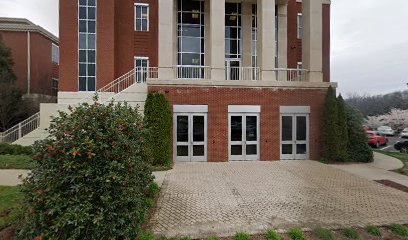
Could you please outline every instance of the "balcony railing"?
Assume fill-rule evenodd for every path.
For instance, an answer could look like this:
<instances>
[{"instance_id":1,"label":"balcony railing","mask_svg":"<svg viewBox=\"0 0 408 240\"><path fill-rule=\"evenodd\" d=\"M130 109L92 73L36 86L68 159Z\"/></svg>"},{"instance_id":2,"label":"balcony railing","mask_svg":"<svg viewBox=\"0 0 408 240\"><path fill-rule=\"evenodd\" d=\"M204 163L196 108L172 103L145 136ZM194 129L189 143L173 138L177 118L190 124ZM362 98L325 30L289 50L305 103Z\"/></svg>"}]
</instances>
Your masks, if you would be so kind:
<instances>
[{"instance_id":1,"label":"balcony railing","mask_svg":"<svg viewBox=\"0 0 408 240\"><path fill-rule=\"evenodd\" d=\"M307 81L307 73L308 71L304 69L287 69L281 68L283 69L275 69L276 79L278 81L294 81L296 82Z\"/></svg>"},{"instance_id":2,"label":"balcony railing","mask_svg":"<svg viewBox=\"0 0 408 240\"><path fill-rule=\"evenodd\" d=\"M179 65L174 67L175 79L210 79L211 68L207 66L203 66L185 65Z\"/></svg>"},{"instance_id":3,"label":"balcony railing","mask_svg":"<svg viewBox=\"0 0 408 240\"><path fill-rule=\"evenodd\" d=\"M226 67L226 80L260 80L260 68L256 67Z\"/></svg>"},{"instance_id":4,"label":"balcony railing","mask_svg":"<svg viewBox=\"0 0 408 240\"><path fill-rule=\"evenodd\" d=\"M5 142L14 142L38 128L40 124L40 115L41 114L37 113L21 122L16 125L5 131L0 133L0 143Z\"/></svg>"}]
</instances>

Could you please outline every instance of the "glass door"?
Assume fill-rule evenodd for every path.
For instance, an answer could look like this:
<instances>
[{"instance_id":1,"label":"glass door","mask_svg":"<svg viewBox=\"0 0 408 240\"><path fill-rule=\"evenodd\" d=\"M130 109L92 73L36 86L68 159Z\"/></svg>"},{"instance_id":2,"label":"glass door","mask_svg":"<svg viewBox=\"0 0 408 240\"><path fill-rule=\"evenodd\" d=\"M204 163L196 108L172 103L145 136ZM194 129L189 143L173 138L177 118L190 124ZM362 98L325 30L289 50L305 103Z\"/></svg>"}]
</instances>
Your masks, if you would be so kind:
<instances>
[{"instance_id":1,"label":"glass door","mask_svg":"<svg viewBox=\"0 0 408 240\"><path fill-rule=\"evenodd\" d=\"M175 162L182 162L207 161L207 114L188 114L182 113L184 114L175 114L175 133L174 140L175 144L174 149L174 158Z\"/></svg>"},{"instance_id":2,"label":"glass door","mask_svg":"<svg viewBox=\"0 0 408 240\"><path fill-rule=\"evenodd\" d=\"M309 146L308 138L309 132L308 126L309 116L306 114L286 114L281 116L281 160L304 160L308 158Z\"/></svg>"},{"instance_id":3,"label":"glass door","mask_svg":"<svg viewBox=\"0 0 408 240\"><path fill-rule=\"evenodd\" d=\"M229 159L234 161L259 160L259 114L229 114Z\"/></svg>"},{"instance_id":4,"label":"glass door","mask_svg":"<svg viewBox=\"0 0 408 240\"><path fill-rule=\"evenodd\" d=\"M229 80L240 80L241 78L241 63L240 59L226 59L225 63L226 71L226 79Z\"/></svg>"}]
</instances>

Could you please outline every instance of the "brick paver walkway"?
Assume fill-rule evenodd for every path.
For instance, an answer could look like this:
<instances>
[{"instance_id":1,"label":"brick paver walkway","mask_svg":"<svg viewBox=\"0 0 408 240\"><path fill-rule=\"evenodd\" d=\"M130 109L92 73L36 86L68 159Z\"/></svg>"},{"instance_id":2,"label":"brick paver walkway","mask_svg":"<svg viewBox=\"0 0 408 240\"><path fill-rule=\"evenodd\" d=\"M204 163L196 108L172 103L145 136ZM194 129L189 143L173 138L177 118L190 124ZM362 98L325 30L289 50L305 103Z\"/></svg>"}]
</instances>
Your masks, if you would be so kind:
<instances>
[{"instance_id":1,"label":"brick paver walkway","mask_svg":"<svg viewBox=\"0 0 408 240\"><path fill-rule=\"evenodd\" d=\"M393 189L320 163L310 161L276 162L204 163L192 164L176 164L173 170L167 173L159 199L156 211L151 221L152 230L157 234L172 237L180 236L203 237L214 235L223 236L233 235L236 231L245 231L252 234L264 232L266 228L281 229L296 226L304 228L310 228L318 225L334 228L349 226L364 226L368 224L383 225L393 223L408 223L408 193Z\"/></svg>"}]
</instances>

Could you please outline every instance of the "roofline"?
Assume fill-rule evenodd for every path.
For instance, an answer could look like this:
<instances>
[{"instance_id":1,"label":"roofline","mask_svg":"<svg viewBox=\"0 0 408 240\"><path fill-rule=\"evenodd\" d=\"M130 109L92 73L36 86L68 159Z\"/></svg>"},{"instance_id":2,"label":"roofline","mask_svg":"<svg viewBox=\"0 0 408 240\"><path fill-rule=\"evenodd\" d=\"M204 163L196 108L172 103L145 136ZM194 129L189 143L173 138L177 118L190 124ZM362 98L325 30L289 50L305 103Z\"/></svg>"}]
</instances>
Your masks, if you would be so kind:
<instances>
[{"instance_id":1,"label":"roofline","mask_svg":"<svg viewBox=\"0 0 408 240\"><path fill-rule=\"evenodd\" d=\"M40 26L33 23L27 19L23 18L8 18L0 17L0 31L4 31L23 32L36 32L48 38L52 41L58 44L59 44L59 38L54 35Z\"/></svg>"}]
</instances>

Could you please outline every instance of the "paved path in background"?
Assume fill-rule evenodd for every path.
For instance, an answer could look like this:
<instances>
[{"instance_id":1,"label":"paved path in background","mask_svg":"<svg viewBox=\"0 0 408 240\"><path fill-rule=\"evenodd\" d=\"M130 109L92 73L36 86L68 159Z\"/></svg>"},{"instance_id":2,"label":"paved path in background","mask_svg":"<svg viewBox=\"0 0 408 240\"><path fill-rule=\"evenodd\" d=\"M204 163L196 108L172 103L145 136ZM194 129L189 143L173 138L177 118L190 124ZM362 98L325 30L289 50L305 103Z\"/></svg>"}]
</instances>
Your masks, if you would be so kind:
<instances>
[{"instance_id":1,"label":"paved path in background","mask_svg":"<svg viewBox=\"0 0 408 240\"><path fill-rule=\"evenodd\" d=\"M0 185L3 186L14 186L18 185L22 183L20 178L18 177L21 175L25 178L29 172L29 170L0 170ZM166 173L166 171L163 171L159 172L152 172L155 177L155 182L161 187L163 183Z\"/></svg>"},{"instance_id":2,"label":"paved path in background","mask_svg":"<svg viewBox=\"0 0 408 240\"><path fill-rule=\"evenodd\" d=\"M398 173L392 172L389 170L396 170L401 168L404 166L402 162L397 159L380 153L374 152L374 162L366 164L357 164L335 165L330 165L338 169L340 169L362 177L371 180L389 180L400 184L408 187L408 176L403 175Z\"/></svg>"},{"instance_id":3,"label":"paved path in background","mask_svg":"<svg viewBox=\"0 0 408 240\"><path fill-rule=\"evenodd\" d=\"M26 177L29 171L27 170L0 170L0 185L5 186L15 186L21 184L21 179L19 179L20 174L21 175L24 177Z\"/></svg>"},{"instance_id":4,"label":"paved path in background","mask_svg":"<svg viewBox=\"0 0 408 240\"><path fill-rule=\"evenodd\" d=\"M363 226L367 224L384 225L394 223L408 224L408 193L394 189L335 168L331 166L312 161L281 161L279 162L241 162L217 163L175 164L174 169L167 173L159 198L155 213L150 223L155 234L162 235L168 237L187 236L203 238L214 235L221 236L232 236L238 231L245 231L251 234L263 233L267 228L280 229L296 226L303 228L309 228L319 225L332 228L352 226Z\"/></svg>"}]
</instances>

